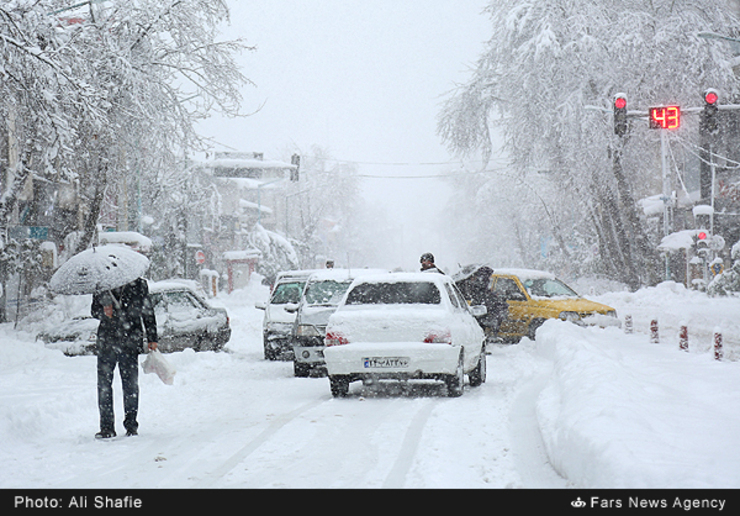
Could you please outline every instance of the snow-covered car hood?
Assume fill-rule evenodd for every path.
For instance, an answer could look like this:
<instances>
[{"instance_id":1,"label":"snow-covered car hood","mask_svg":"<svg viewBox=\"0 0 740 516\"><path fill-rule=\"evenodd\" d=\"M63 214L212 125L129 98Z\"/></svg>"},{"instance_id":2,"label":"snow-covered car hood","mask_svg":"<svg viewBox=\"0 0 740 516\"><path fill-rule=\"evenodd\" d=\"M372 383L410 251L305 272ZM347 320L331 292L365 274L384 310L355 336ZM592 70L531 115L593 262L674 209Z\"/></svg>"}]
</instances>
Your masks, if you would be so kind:
<instances>
[{"instance_id":1,"label":"snow-covered car hood","mask_svg":"<svg viewBox=\"0 0 740 516\"><path fill-rule=\"evenodd\" d=\"M298 316L298 324L308 324L316 326L325 326L328 322L331 315L336 311L337 307L335 306L303 306Z\"/></svg>"}]
</instances>

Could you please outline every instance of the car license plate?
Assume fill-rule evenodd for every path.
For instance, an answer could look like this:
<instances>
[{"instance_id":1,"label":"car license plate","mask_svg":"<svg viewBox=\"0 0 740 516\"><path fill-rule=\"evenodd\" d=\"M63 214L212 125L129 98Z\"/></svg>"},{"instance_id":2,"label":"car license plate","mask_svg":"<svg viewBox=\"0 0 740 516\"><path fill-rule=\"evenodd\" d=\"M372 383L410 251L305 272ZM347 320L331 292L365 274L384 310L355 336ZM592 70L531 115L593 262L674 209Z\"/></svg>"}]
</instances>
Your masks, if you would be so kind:
<instances>
[{"instance_id":1,"label":"car license plate","mask_svg":"<svg viewBox=\"0 0 740 516\"><path fill-rule=\"evenodd\" d=\"M368 357L363 359L364 367L367 368L404 368L409 366L409 357Z\"/></svg>"}]
</instances>

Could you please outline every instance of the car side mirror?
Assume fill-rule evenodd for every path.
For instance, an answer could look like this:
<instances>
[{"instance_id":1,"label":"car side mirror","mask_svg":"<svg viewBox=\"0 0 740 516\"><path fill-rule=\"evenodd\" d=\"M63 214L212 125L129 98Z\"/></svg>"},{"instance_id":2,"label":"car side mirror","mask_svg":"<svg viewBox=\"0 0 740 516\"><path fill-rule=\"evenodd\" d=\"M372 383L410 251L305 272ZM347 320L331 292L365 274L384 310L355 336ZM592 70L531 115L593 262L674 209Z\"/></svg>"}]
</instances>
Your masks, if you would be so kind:
<instances>
[{"instance_id":1,"label":"car side mirror","mask_svg":"<svg viewBox=\"0 0 740 516\"><path fill-rule=\"evenodd\" d=\"M255 304L255 308L261 310L266 310L266 303L264 302L256 302Z\"/></svg>"},{"instance_id":2,"label":"car side mirror","mask_svg":"<svg viewBox=\"0 0 740 516\"><path fill-rule=\"evenodd\" d=\"M476 305L470 307L471 312L474 317L479 317L483 316L487 314L487 307L484 305Z\"/></svg>"}]
</instances>

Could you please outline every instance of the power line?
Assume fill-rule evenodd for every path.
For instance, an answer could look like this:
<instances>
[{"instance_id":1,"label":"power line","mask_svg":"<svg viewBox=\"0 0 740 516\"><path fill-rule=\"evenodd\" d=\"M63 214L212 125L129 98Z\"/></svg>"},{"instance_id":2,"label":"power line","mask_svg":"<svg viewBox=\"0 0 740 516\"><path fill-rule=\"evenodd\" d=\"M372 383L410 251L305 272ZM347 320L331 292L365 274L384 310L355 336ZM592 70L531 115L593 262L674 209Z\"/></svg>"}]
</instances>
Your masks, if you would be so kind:
<instances>
[{"instance_id":1,"label":"power line","mask_svg":"<svg viewBox=\"0 0 740 516\"><path fill-rule=\"evenodd\" d=\"M360 165L387 166L431 166L454 165L463 165L466 163L483 163L483 160L473 160L465 161L461 160L438 162L369 162L318 156L307 155L306 157L319 160L330 161Z\"/></svg>"},{"instance_id":2,"label":"power line","mask_svg":"<svg viewBox=\"0 0 740 516\"><path fill-rule=\"evenodd\" d=\"M505 168L501 168L499 169L489 169L473 171L468 170L434 175L416 176L387 176L379 175L359 174L356 176L362 178L385 179L438 179L454 177L460 177L464 175L499 173L508 169Z\"/></svg>"}]
</instances>

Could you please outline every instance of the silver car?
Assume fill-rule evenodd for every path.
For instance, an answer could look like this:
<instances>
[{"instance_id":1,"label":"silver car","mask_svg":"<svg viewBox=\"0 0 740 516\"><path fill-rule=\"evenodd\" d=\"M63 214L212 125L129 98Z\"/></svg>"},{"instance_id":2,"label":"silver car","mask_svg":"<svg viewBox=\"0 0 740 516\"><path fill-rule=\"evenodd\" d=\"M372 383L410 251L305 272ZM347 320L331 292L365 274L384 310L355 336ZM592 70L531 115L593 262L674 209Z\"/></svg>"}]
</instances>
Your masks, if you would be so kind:
<instances>
[{"instance_id":1,"label":"silver car","mask_svg":"<svg viewBox=\"0 0 740 516\"><path fill-rule=\"evenodd\" d=\"M293 351L291 339L291 334L296 316L296 311L307 279L316 270L296 270L280 272L277 276L267 303L259 302L255 304L256 309L264 310L263 325L263 338L264 358L268 360L293 360Z\"/></svg>"},{"instance_id":2,"label":"silver car","mask_svg":"<svg viewBox=\"0 0 740 516\"><path fill-rule=\"evenodd\" d=\"M225 309L211 306L189 282L178 280L149 282L149 291L155 313L158 330L158 349L162 352L169 352L192 348L198 351L220 351L229 340L231 335L230 320ZM54 328L40 332L36 338L44 342L47 347L58 349L68 356L95 354L96 337L99 321L91 316L79 316Z\"/></svg>"},{"instance_id":3,"label":"silver car","mask_svg":"<svg viewBox=\"0 0 740 516\"><path fill-rule=\"evenodd\" d=\"M294 376L299 377L306 377L314 373L325 373L323 353L325 329L329 318L334 311L355 277L388 272L381 269L328 269L314 272L308 279L297 307L289 307L285 309L296 313L292 331L292 340L294 367Z\"/></svg>"}]
</instances>

